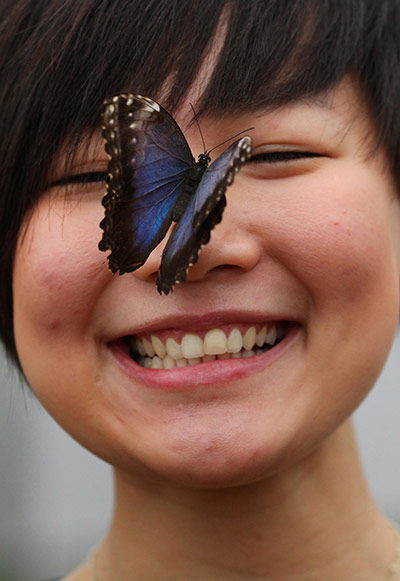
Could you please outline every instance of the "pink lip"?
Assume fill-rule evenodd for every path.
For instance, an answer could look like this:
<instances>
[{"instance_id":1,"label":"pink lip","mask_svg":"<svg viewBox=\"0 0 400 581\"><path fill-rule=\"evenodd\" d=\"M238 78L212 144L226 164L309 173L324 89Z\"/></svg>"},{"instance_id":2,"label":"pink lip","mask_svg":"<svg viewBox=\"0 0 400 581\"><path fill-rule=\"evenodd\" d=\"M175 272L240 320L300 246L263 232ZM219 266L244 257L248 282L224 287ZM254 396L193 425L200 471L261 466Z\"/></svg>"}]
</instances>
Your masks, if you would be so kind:
<instances>
[{"instance_id":1,"label":"pink lip","mask_svg":"<svg viewBox=\"0 0 400 581\"><path fill-rule=\"evenodd\" d=\"M176 391L184 389L192 389L197 386L209 384L222 384L247 377L261 371L272 364L285 353L285 352L301 334L302 326L297 325L292 327L286 336L276 346L262 354L249 358L218 360L187 367L168 370L156 370L143 368L132 360L129 355L128 350L123 347L121 342L116 341L107 344L107 348L112 357L129 377L136 382L140 383L146 387L159 389L161 388Z\"/></svg>"}]
</instances>

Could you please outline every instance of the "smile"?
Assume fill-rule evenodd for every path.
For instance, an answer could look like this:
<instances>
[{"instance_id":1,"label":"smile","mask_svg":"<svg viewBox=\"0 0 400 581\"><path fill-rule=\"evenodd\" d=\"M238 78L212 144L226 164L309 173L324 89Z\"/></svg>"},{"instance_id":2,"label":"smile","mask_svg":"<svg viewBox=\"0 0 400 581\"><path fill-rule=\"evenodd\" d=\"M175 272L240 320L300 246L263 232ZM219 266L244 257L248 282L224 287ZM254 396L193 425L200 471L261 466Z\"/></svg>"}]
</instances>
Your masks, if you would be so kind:
<instances>
[{"instance_id":1,"label":"smile","mask_svg":"<svg viewBox=\"0 0 400 581\"><path fill-rule=\"evenodd\" d=\"M151 334L140 334L126 338L129 345L129 355L140 367L157 370L168 370L207 363L218 360L249 358L258 356L278 345L292 327L293 323L282 321L274 321L267 323L230 324L197 332L185 332L177 330L162 331Z\"/></svg>"},{"instance_id":2,"label":"smile","mask_svg":"<svg viewBox=\"0 0 400 581\"><path fill-rule=\"evenodd\" d=\"M286 365L298 359L293 359L302 348L304 336L303 324L290 317L262 319L258 313L252 321L252 313L225 311L217 313L209 313L198 316L169 316L152 322L151 326L132 332L117 335L106 342L107 351L111 357L135 384L157 389L161 388L176 391L199 388L203 385L223 385L261 372L279 360L285 355Z\"/></svg>"}]
</instances>

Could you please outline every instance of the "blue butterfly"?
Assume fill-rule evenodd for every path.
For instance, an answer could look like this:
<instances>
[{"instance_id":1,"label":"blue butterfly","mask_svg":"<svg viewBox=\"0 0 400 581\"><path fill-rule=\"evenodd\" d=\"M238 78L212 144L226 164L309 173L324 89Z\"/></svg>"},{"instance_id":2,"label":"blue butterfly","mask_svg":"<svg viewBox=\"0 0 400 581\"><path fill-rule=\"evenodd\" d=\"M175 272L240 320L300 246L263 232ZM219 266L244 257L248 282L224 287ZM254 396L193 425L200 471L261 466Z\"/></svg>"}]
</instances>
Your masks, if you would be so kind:
<instances>
[{"instance_id":1,"label":"blue butterfly","mask_svg":"<svg viewBox=\"0 0 400 581\"><path fill-rule=\"evenodd\" d=\"M207 151L199 155L197 163L185 138L177 123L170 114L152 99L135 94L121 94L105 101L102 116L102 126L109 163L106 193L102 201L105 211L105 218L99 223L104 232L98 248L103 251L111 250L108 260L110 271L122 274L136 270L144 264L151 252L164 238L171 224L176 223L164 249L156 281L157 288L160 294L169 294L175 284L185 281L188 268L197 261L201 247L209 242L212 228L221 221L224 208L226 204L225 192L242 165L249 159L252 147L252 139L246 135L231 145L209 166L210 157Z\"/></svg>"}]
</instances>

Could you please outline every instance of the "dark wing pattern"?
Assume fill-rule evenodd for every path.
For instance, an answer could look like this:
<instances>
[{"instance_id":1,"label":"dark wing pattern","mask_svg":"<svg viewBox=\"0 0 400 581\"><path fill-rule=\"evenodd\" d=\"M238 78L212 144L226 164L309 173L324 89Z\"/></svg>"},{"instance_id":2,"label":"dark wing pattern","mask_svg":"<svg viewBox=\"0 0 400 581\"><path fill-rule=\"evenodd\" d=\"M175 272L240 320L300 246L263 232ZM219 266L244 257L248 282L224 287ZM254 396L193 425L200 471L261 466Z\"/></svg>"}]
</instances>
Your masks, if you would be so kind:
<instances>
[{"instance_id":1,"label":"dark wing pattern","mask_svg":"<svg viewBox=\"0 0 400 581\"><path fill-rule=\"evenodd\" d=\"M211 231L221 220L226 203L225 190L233 182L235 175L243 164L249 159L253 141L247 136L238 140L228 148L217 158L205 172L195 194L189 204L183 217L175 226L164 250L156 283L159 293L167 294L172 290L175 283L183 282L186 278L188 268L197 262L201 247L209 242Z\"/></svg>"},{"instance_id":2,"label":"dark wing pattern","mask_svg":"<svg viewBox=\"0 0 400 581\"><path fill-rule=\"evenodd\" d=\"M187 142L177 123L165 109L149 98L133 94L122 94L105 101L102 124L106 150L110 158L106 193L102 201L105 211L105 216L100 225L103 230L103 236L99 244L100 251L112 250L108 258L110 270L121 274L135 270L144 264L150 253L164 238L172 220L172 209L185 181L186 175L193 167L195 163Z\"/></svg>"}]
</instances>

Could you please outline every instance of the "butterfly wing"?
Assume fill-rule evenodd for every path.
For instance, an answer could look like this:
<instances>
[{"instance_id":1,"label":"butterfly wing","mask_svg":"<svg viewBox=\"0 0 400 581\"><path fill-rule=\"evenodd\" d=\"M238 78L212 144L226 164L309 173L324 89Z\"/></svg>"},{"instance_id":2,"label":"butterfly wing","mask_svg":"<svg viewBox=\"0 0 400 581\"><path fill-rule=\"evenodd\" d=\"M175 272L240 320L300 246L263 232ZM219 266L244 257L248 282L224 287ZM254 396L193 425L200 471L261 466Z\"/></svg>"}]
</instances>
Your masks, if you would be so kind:
<instances>
[{"instance_id":1,"label":"butterfly wing","mask_svg":"<svg viewBox=\"0 0 400 581\"><path fill-rule=\"evenodd\" d=\"M159 293L167 294L172 290L175 283L183 282L186 278L188 268L197 261L201 247L209 242L211 231L221 220L226 203L225 193L227 188L233 181L235 175L251 155L252 141L248 135L240 139L224 151L205 172L196 192L189 204L183 217L175 226L164 250L156 283Z\"/></svg>"},{"instance_id":2,"label":"butterfly wing","mask_svg":"<svg viewBox=\"0 0 400 581\"><path fill-rule=\"evenodd\" d=\"M105 211L105 217L100 224L104 234L98 246L102 251L111 250L108 260L110 269L121 274L135 270L143 265L151 252L165 236L172 219L172 210L187 175L195 163L186 139L175 121L166 110L149 98L133 94L122 94L105 101L103 116L103 135L106 143L105 147L110 159L106 193L102 201Z\"/></svg>"}]
</instances>

